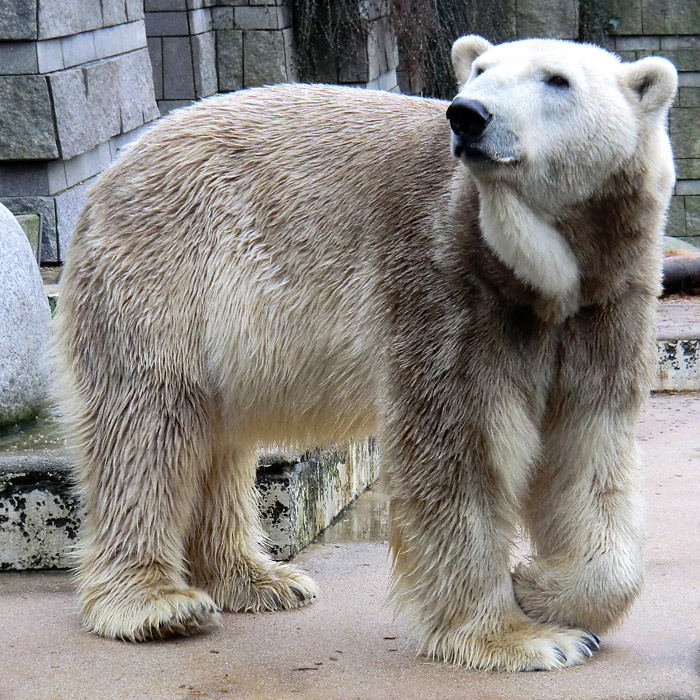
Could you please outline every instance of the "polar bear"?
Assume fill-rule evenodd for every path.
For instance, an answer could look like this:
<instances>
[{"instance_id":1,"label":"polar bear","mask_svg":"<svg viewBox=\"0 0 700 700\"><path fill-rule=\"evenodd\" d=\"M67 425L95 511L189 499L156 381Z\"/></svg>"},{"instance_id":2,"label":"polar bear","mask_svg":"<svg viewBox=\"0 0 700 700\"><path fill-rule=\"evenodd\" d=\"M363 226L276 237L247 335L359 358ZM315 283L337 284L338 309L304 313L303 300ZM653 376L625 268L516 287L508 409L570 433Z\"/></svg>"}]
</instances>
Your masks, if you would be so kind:
<instances>
[{"instance_id":1,"label":"polar bear","mask_svg":"<svg viewBox=\"0 0 700 700\"><path fill-rule=\"evenodd\" d=\"M658 57L625 64L600 48L554 40L528 40L493 46L484 38L467 35L452 46L460 90L453 103L341 87L285 85L213 97L164 118L99 179L75 228L63 277L56 336L66 426L75 448L78 482L87 512L76 575L84 627L106 637L139 640L204 631L217 621L218 611L260 611L301 607L318 596L313 580L289 565L274 562L263 549L254 484L257 447L265 443L322 444L377 432L390 503L393 600L414 619L424 655L472 668L506 670L556 669L584 662L598 646L598 636L618 624L641 588L642 525L635 420L653 374L655 301L660 289L659 243L674 176L665 120L677 83L673 65ZM529 563L510 570L511 541L518 522L529 531L534 551Z\"/></svg>"}]
</instances>

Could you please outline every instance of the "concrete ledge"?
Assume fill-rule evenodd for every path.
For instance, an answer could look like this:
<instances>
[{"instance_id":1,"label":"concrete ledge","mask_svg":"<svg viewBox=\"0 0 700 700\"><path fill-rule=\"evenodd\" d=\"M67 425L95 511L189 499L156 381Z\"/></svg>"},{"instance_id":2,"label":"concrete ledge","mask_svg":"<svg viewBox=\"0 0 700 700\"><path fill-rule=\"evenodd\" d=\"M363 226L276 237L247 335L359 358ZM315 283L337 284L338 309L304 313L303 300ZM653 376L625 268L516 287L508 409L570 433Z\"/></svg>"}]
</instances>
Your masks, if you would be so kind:
<instances>
[{"instance_id":1,"label":"concrete ledge","mask_svg":"<svg viewBox=\"0 0 700 700\"><path fill-rule=\"evenodd\" d=\"M0 438L0 570L65 569L71 565L71 550L77 539L81 518L81 509L73 490L70 463L61 434L54 419L42 418L35 425ZM348 505L378 477L378 454L373 441L305 453L262 453L257 480L264 526L271 544L270 551L276 559L288 559L308 545Z\"/></svg>"}]
</instances>

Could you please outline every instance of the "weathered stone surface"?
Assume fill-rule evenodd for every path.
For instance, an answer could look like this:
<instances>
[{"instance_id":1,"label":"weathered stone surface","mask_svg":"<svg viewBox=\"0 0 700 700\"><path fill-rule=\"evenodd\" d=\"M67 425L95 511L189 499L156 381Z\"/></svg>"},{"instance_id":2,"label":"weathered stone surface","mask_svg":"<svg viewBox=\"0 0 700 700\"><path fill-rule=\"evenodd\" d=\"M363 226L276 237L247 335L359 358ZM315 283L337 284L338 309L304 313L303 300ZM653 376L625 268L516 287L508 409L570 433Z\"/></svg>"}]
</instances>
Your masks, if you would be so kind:
<instances>
[{"instance_id":1,"label":"weathered stone surface","mask_svg":"<svg viewBox=\"0 0 700 700\"><path fill-rule=\"evenodd\" d=\"M188 106L194 103L194 100L188 100L162 100L158 102L158 106L160 111L161 116L168 114L171 110L177 109Z\"/></svg>"},{"instance_id":2,"label":"weathered stone surface","mask_svg":"<svg viewBox=\"0 0 700 700\"><path fill-rule=\"evenodd\" d=\"M680 106L684 108L689 107L700 107L700 87L680 87L679 92Z\"/></svg>"},{"instance_id":3,"label":"weathered stone surface","mask_svg":"<svg viewBox=\"0 0 700 700\"><path fill-rule=\"evenodd\" d=\"M676 182L675 193L679 195L700 195L700 180L680 180Z\"/></svg>"},{"instance_id":4,"label":"weathered stone surface","mask_svg":"<svg viewBox=\"0 0 700 700\"><path fill-rule=\"evenodd\" d=\"M676 0L642 0L643 33L648 34L700 34L700 2L680 2Z\"/></svg>"},{"instance_id":5,"label":"weathered stone surface","mask_svg":"<svg viewBox=\"0 0 700 700\"><path fill-rule=\"evenodd\" d=\"M207 8L199 8L201 9L192 10L188 12L189 22L189 34L194 35L212 31L212 19L211 10Z\"/></svg>"},{"instance_id":6,"label":"weathered stone surface","mask_svg":"<svg viewBox=\"0 0 700 700\"><path fill-rule=\"evenodd\" d=\"M192 51L189 37L163 37L163 99L170 100L194 99L195 93L192 58Z\"/></svg>"},{"instance_id":7,"label":"weathered stone surface","mask_svg":"<svg viewBox=\"0 0 700 700\"><path fill-rule=\"evenodd\" d=\"M26 236L8 208L0 207L0 428L33 418L46 398L48 373L47 358L47 348L50 314L37 263Z\"/></svg>"},{"instance_id":8,"label":"weathered stone surface","mask_svg":"<svg viewBox=\"0 0 700 700\"><path fill-rule=\"evenodd\" d=\"M64 64L65 67L71 67L96 60L95 39L94 32L87 32L62 38L61 42Z\"/></svg>"},{"instance_id":9,"label":"weathered stone surface","mask_svg":"<svg viewBox=\"0 0 700 700\"><path fill-rule=\"evenodd\" d=\"M4 40L35 39L37 35L36 6L38 0L4 0L0 4L0 35Z\"/></svg>"},{"instance_id":10,"label":"weathered stone surface","mask_svg":"<svg viewBox=\"0 0 700 700\"><path fill-rule=\"evenodd\" d=\"M686 220L684 200L685 198L681 196L672 196L668 212L665 233L667 236L682 237L686 235Z\"/></svg>"},{"instance_id":11,"label":"weathered stone surface","mask_svg":"<svg viewBox=\"0 0 700 700\"><path fill-rule=\"evenodd\" d=\"M103 21L100 0L46 0L41 0L38 13L39 35L40 39L71 35L91 30L103 26Z\"/></svg>"},{"instance_id":12,"label":"weathered stone surface","mask_svg":"<svg viewBox=\"0 0 700 700\"><path fill-rule=\"evenodd\" d=\"M674 154L676 158L700 158L700 108L689 108L687 109L672 109L670 113L669 130L673 146Z\"/></svg>"},{"instance_id":13,"label":"weathered stone surface","mask_svg":"<svg viewBox=\"0 0 700 700\"><path fill-rule=\"evenodd\" d=\"M42 76L21 75L23 76L0 76L0 160L23 160L56 158L58 154L50 99L46 79Z\"/></svg>"},{"instance_id":14,"label":"weathered stone surface","mask_svg":"<svg viewBox=\"0 0 700 700\"><path fill-rule=\"evenodd\" d=\"M2 196L0 201L14 214L41 214L42 230L42 261L49 262L59 262L56 232L56 226L55 205L53 197L47 196L32 196L12 197Z\"/></svg>"},{"instance_id":15,"label":"weathered stone surface","mask_svg":"<svg viewBox=\"0 0 700 700\"><path fill-rule=\"evenodd\" d=\"M148 38L148 48L151 64L155 98L157 100L163 99L163 56L162 39L158 37Z\"/></svg>"},{"instance_id":16,"label":"weathered stone surface","mask_svg":"<svg viewBox=\"0 0 700 700\"><path fill-rule=\"evenodd\" d=\"M578 25L579 19L578 0L564 3L559 0L518 0L517 7L517 34L519 38L536 37L550 37L570 39L578 36Z\"/></svg>"},{"instance_id":17,"label":"weathered stone surface","mask_svg":"<svg viewBox=\"0 0 700 700\"><path fill-rule=\"evenodd\" d=\"M105 169L111 163L111 156L110 147L108 142L103 142L92 149L67 160L63 161L65 171L66 185L69 187L84 181Z\"/></svg>"},{"instance_id":18,"label":"weathered stone surface","mask_svg":"<svg viewBox=\"0 0 700 700\"><path fill-rule=\"evenodd\" d=\"M700 159L693 159L676 159L675 161L676 175L679 180L686 179L700 179Z\"/></svg>"},{"instance_id":19,"label":"weathered stone surface","mask_svg":"<svg viewBox=\"0 0 700 700\"><path fill-rule=\"evenodd\" d=\"M249 6L239 6L234 8L234 23L236 28L247 30L266 29L281 29L290 25L290 17L288 9L284 7L262 6L257 7Z\"/></svg>"},{"instance_id":20,"label":"weathered stone surface","mask_svg":"<svg viewBox=\"0 0 700 700\"><path fill-rule=\"evenodd\" d=\"M675 64L676 68L680 71L700 71L700 50L696 49L680 49L672 50L668 49L653 52L657 55L665 57Z\"/></svg>"},{"instance_id":21,"label":"weathered stone surface","mask_svg":"<svg viewBox=\"0 0 700 700\"><path fill-rule=\"evenodd\" d=\"M285 58L287 70L287 80L291 82L298 82L299 80L298 67L296 57L297 55L295 45L294 32L292 28L287 28L282 30L283 41L285 50Z\"/></svg>"},{"instance_id":22,"label":"weathered stone surface","mask_svg":"<svg viewBox=\"0 0 700 700\"><path fill-rule=\"evenodd\" d=\"M194 76L196 96L198 98L209 96L217 92L218 86L216 59L216 52L215 35L213 31L192 36L191 40L193 55Z\"/></svg>"},{"instance_id":23,"label":"weathered stone surface","mask_svg":"<svg viewBox=\"0 0 700 700\"><path fill-rule=\"evenodd\" d=\"M679 87L700 87L700 72L681 72L678 77L678 81Z\"/></svg>"},{"instance_id":24,"label":"weathered stone surface","mask_svg":"<svg viewBox=\"0 0 700 700\"><path fill-rule=\"evenodd\" d=\"M54 101L59 141L63 158L68 159L93 148L121 130L118 101L119 97L119 75L117 59L106 59L90 66L62 71L49 75Z\"/></svg>"},{"instance_id":25,"label":"weathered stone surface","mask_svg":"<svg viewBox=\"0 0 700 700\"><path fill-rule=\"evenodd\" d=\"M616 52L623 51L634 51L638 50L657 51L661 48L660 37L642 36L619 36L614 39L614 44Z\"/></svg>"},{"instance_id":26,"label":"weathered stone surface","mask_svg":"<svg viewBox=\"0 0 700 700\"><path fill-rule=\"evenodd\" d=\"M686 233L687 236L700 236L700 196L687 196L683 198L685 203Z\"/></svg>"},{"instance_id":27,"label":"weathered stone surface","mask_svg":"<svg viewBox=\"0 0 700 700\"><path fill-rule=\"evenodd\" d=\"M186 0L145 0L144 4L144 8L146 12L170 11L185 10L187 9L187 5Z\"/></svg>"},{"instance_id":28,"label":"weathered stone surface","mask_svg":"<svg viewBox=\"0 0 700 700\"><path fill-rule=\"evenodd\" d=\"M62 48L60 39L50 39L37 42L36 46L38 63L38 69L40 73L47 73L64 68Z\"/></svg>"},{"instance_id":29,"label":"weathered stone surface","mask_svg":"<svg viewBox=\"0 0 700 700\"><path fill-rule=\"evenodd\" d=\"M357 32L344 36L343 58L339 60L338 71L338 79L340 83L367 83L370 79L370 68L367 41L367 37Z\"/></svg>"},{"instance_id":30,"label":"weathered stone surface","mask_svg":"<svg viewBox=\"0 0 700 700\"><path fill-rule=\"evenodd\" d=\"M21 41L2 41L0 44L0 72L5 75L30 74L37 72L37 63L36 46L35 42Z\"/></svg>"},{"instance_id":31,"label":"weathered stone surface","mask_svg":"<svg viewBox=\"0 0 700 700\"><path fill-rule=\"evenodd\" d=\"M103 25L106 26L121 24L129 21L125 0L101 0L103 19Z\"/></svg>"},{"instance_id":32,"label":"weathered stone surface","mask_svg":"<svg viewBox=\"0 0 700 700\"><path fill-rule=\"evenodd\" d=\"M144 0L125 0L128 19L129 21L142 20L144 19Z\"/></svg>"},{"instance_id":33,"label":"weathered stone surface","mask_svg":"<svg viewBox=\"0 0 700 700\"><path fill-rule=\"evenodd\" d=\"M16 219L26 236L30 244L31 249L38 263L41 264L40 231L41 233L41 218L36 214L24 214L20 215L15 215Z\"/></svg>"},{"instance_id":34,"label":"weathered stone surface","mask_svg":"<svg viewBox=\"0 0 700 700\"><path fill-rule=\"evenodd\" d=\"M154 95L151 68L146 48L93 63L87 66L58 72L49 76L53 93L59 141L63 158L68 159L85 152L106 141L112 136L131 129L158 116Z\"/></svg>"},{"instance_id":35,"label":"weathered stone surface","mask_svg":"<svg viewBox=\"0 0 700 700\"><path fill-rule=\"evenodd\" d=\"M285 82L287 78L287 72L285 54L284 39L280 31L249 31L244 33L244 78L246 87Z\"/></svg>"},{"instance_id":36,"label":"weathered stone surface","mask_svg":"<svg viewBox=\"0 0 700 700\"><path fill-rule=\"evenodd\" d=\"M242 88L243 84L243 33L239 30L224 30L216 32L217 63L218 73L218 90L224 92L237 90Z\"/></svg>"},{"instance_id":37,"label":"weathered stone surface","mask_svg":"<svg viewBox=\"0 0 700 700\"><path fill-rule=\"evenodd\" d=\"M189 28L187 14L184 10L177 12L147 12L145 17L146 31L147 36L189 36Z\"/></svg>"},{"instance_id":38,"label":"weathered stone surface","mask_svg":"<svg viewBox=\"0 0 700 700\"><path fill-rule=\"evenodd\" d=\"M642 0L607 0L607 13L610 23L606 29L617 35L642 35Z\"/></svg>"},{"instance_id":39,"label":"weathered stone surface","mask_svg":"<svg viewBox=\"0 0 700 700\"><path fill-rule=\"evenodd\" d=\"M234 24L233 15L233 7L215 7L211 9L212 15L212 25L215 30L228 30L233 29Z\"/></svg>"},{"instance_id":40,"label":"weathered stone surface","mask_svg":"<svg viewBox=\"0 0 700 700\"><path fill-rule=\"evenodd\" d=\"M151 66L147 48L121 55L118 60L118 100L122 133L130 131L151 120L158 118L160 114L155 100Z\"/></svg>"}]
</instances>

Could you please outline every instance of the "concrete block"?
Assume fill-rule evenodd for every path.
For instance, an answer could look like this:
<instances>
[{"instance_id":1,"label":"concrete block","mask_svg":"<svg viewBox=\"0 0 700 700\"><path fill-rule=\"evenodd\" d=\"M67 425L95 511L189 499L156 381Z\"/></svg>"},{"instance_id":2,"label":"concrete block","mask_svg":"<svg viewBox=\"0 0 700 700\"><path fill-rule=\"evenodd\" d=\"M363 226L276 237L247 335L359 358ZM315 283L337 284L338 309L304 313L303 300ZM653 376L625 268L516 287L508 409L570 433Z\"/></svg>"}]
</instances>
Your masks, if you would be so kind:
<instances>
[{"instance_id":1,"label":"concrete block","mask_svg":"<svg viewBox=\"0 0 700 700\"><path fill-rule=\"evenodd\" d=\"M680 105L682 108L691 107L700 107L700 87L682 87L678 89L679 95Z\"/></svg>"},{"instance_id":2,"label":"concrete block","mask_svg":"<svg viewBox=\"0 0 700 700\"><path fill-rule=\"evenodd\" d=\"M38 41L36 44L38 67L39 73L47 73L63 69L64 68L62 48L61 47L61 39L47 39L49 40Z\"/></svg>"},{"instance_id":3,"label":"concrete block","mask_svg":"<svg viewBox=\"0 0 700 700\"><path fill-rule=\"evenodd\" d=\"M87 190L94 183L94 178L85 181L57 195L55 199L59 258L64 261L71 236L75 227L76 221L87 200ZM106 145L108 154L110 148Z\"/></svg>"},{"instance_id":4,"label":"concrete block","mask_svg":"<svg viewBox=\"0 0 700 700\"><path fill-rule=\"evenodd\" d=\"M93 32L87 32L65 37L61 39L61 45L63 54L64 66L68 68L92 61L96 60L95 39Z\"/></svg>"},{"instance_id":5,"label":"concrete block","mask_svg":"<svg viewBox=\"0 0 700 700\"><path fill-rule=\"evenodd\" d=\"M147 47L147 38L144 20L139 20L128 24L121 25L121 29L123 48L125 52Z\"/></svg>"},{"instance_id":6,"label":"concrete block","mask_svg":"<svg viewBox=\"0 0 700 700\"><path fill-rule=\"evenodd\" d=\"M700 50L700 36L660 36L660 48L663 50L672 49L670 50L681 49L693 49Z\"/></svg>"},{"instance_id":7,"label":"concrete block","mask_svg":"<svg viewBox=\"0 0 700 700\"><path fill-rule=\"evenodd\" d=\"M93 150L91 150L64 161L66 182L69 187L83 182L101 172L109 166L111 162L111 154L109 144L107 141L97 145Z\"/></svg>"},{"instance_id":8,"label":"concrete block","mask_svg":"<svg viewBox=\"0 0 700 700\"><path fill-rule=\"evenodd\" d=\"M13 214L41 214L42 228L42 261L55 262L59 261L56 230L55 202L52 196L22 196L16 197L1 195L0 200Z\"/></svg>"},{"instance_id":9,"label":"concrete block","mask_svg":"<svg viewBox=\"0 0 700 700\"><path fill-rule=\"evenodd\" d=\"M211 10L207 8L203 8L199 9L188 11L189 27L189 32L191 35L195 35L211 31L212 29L212 23Z\"/></svg>"},{"instance_id":10,"label":"concrete block","mask_svg":"<svg viewBox=\"0 0 700 700\"><path fill-rule=\"evenodd\" d=\"M238 90L243 87L243 32L239 30L223 30L216 32L216 39L218 79L218 91L225 92Z\"/></svg>"},{"instance_id":11,"label":"concrete block","mask_svg":"<svg viewBox=\"0 0 700 700\"><path fill-rule=\"evenodd\" d=\"M226 30L233 29L234 23L234 11L232 7L215 7L211 9L212 17L212 25L214 30Z\"/></svg>"},{"instance_id":12,"label":"concrete block","mask_svg":"<svg viewBox=\"0 0 700 700\"><path fill-rule=\"evenodd\" d=\"M147 36L189 36L189 28L187 14L184 10L177 12L147 12L145 17L146 31Z\"/></svg>"},{"instance_id":13,"label":"concrete block","mask_svg":"<svg viewBox=\"0 0 700 700\"><path fill-rule=\"evenodd\" d=\"M684 72L679 74L678 79L679 87L700 87L700 72Z\"/></svg>"},{"instance_id":14,"label":"concrete block","mask_svg":"<svg viewBox=\"0 0 700 700\"><path fill-rule=\"evenodd\" d=\"M664 50L656 51L655 55L663 56L673 62L679 71L700 71L700 50L688 49L678 49L674 50Z\"/></svg>"},{"instance_id":15,"label":"concrete block","mask_svg":"<svg viewBox=\"0 0 700 700\"><path fill-rule=\"evenodd\" d=\"M648 34L700 34L700 3L692 1L688 2L680 2L676 0L642 0L643 33Z\"/></svg>"},{"instance_id":16,"label":"concrete block","mask_svg":"<svg viewBox=\"0 0 700 700\"><path fill-rule=\"evenodd\" d=\"M113 161L118 158L141 137L154 126L155 122L149 122L128 132L112 137L109 142L111 159Z\"/></svg>"},{"instance_id":17,"label":"concrete block","mask_svg":"<svg viewBox=\"0 0 700 700\"><path fill-rule=\"evenodd\" d=\"M609 30L616 35L640 35L643 33L642 28L642 0L607 0L607 15L610 20Z\"/></svg>"},{"instance_id":18,"label":"concrete block","mask_svg":"<svg viewBox=\"0 0 700 700\"><path fill-rule=\"evenodd\" d=\"M144 19L144 0L125 0L128 20L129 22L136 21Z\"/></svg>"},{"instance_id":19,"label":"concrete block","mask_svg":"<svg viewBox=\"0 0 700 700\"><path fill-rule=\"evenodd\" d=\"M143 48L123 55L117 59L118 71L118 105L121 125L120 132L127 132L151 120L158 118L160 114L155 99L151 65L147 49Z\"/></svg>"},{"instance_id":20,"label":"concrete block","mask_svg":"<svg viewBox=\"0 0 700 700\"><path fill-rule=\"evenodd\" d=\"M38 70L36 43L27 41L0 41L0 72L4 75L31 74L36 74Z\"/></svg>"},{"instance_id":21,"label":"concrete block","mask_svg":"<svg viewBox=\"0 0 700 700\"><path fill-rule=\"evenodd\" d=\"M677 195L700 195L700 178L695 180L680 180L676 182L675 193ZM694 233L689 235L695 235Z\"/></svg>"},{"instance_id":22,"label":"concrete block","mask_svg":"<svg viewBox=\"0 0 700 700\"><path fill-rule=\"evenodd\" d=\"M148 50L151 63L155 98L157 100L163 99L163 57L162 38L158 37L148 38Z\"/></svg>"},{"instance_id":23,"label":"concrete block","mask_svg":"<svg viewBox=\"0 0 700 700\"><path fill-rule=\"evenodd\" d=\"M686 227L686 236L700 236L700 196L689 196L684 197L685 203Z\"/></svg>"},{"instance_id":24,"label":"concrete block","mask_svg":"<svg viewBox=\"0 0 700 700\"><path fill-rule=\"evenodd\" d=\"M191 46L189 37L163 37L163 97L167 100L195 99L195 93Z\"/></svg>"},{"instance_id":25,"label":"concrete block","mask_svg":"<svg viewBox=\"0 0 700 700\"><path fill-rule=\"evenodd\" d=\"M67 36L95 29L103 26L102 10L100 0L72 0L68 2L64 0L41 0L38 9L39 39Z\"/></svg>"},{"instance_id":26,"label":"concrete block","mask_svg":"<svg viewBox=\"0 0 700 700\"><path fill-rule=\"evenodd\" d=\"M668 236L678 237L685 236L686 224L684 197L680 196L672 196L667 215L667 220L665 230L665 235Z\"/></svg>"},{"instance_id":27,"label":"concrete block","mask_svg":"<svg viewBox=\"0 0 700 700\"><path fill-rule=\"evenodd\" d=\"M673 147L675 158L700 158L700 108L685 108L683 109L671 109L669 121L669 131Z\"/></svg>"},{"instance_id":28,"label":"concrete block","mask_svg":"<svg viewBox=\"0 0 700 700\"><path fill-rule=\"evenodd\" d=\"M23 76L0 76L0 159L7 160L52 159L58 157L58 151L52 110L46 78L42 76L21 75Z\"/></svg>"},{"instance_id":29,"label":"concrete block","mask_svg":"<svg viewBox=\"0 0 700 700\"><path fill-rule=\"evenodd\" d=\"M547 36L557 38L570 39L578 36L579 11L578 0L563 3L559 0L518 0L516 17L518 38L537 37Z\"/></svg>"},{"instance_id":30,"label":"concrete block","mask_svg":"<svg viewBox=\"0 0 700 700\"><path fill-rule=\"evenodd\" d=\"M0 4L0 35L3 40L12 40L33 39L37 39L37 0L3 0Z\"/></svg>"},{"instance_id":31,"label":"concrete block","mask_svg":"<svg viewBox=\"0 0 700 700\"><path fill-rule=\"evenodd\" d=\"M0 161L0 197L15 196L50 195L47 171L45 163L19 162L6 162Z\"/></svg>"},{"instance_id":32,"label":"concrete block","mask_svg":"<svg viewBox=\"0 0 700 700\"><path fill-rule=\"evenodd\" d=\"M217 74L215 33L211 31L192 36L191 41L193 57L195 92L197 98L202 98L214 94L218 88L218 81Z\"/></svg>"},{"instance_id":33,"label":"concrete block","mask_svg":"<svg viewBox=\"0 0 700 700\"><path fill-rule=\"evenodd\" d=\"M264 30L277 29L281 28L279 25L278 7L262 6L257 7L249 6L238 6L234 8L234 27L245 30Z\"/></svg>"},{"instance_id":34,"label":"concrete block","mask_svg":"<svg viewBox=\"0 0 700 700\"><path fill-rule=\"evenodd\" d=\"M641 36L617 36L614 44L616 52L625 51L642 50L655 51L659 50L661 46L661 42L659 37Z\"/></svg>"},{"instance_id":35,"label":"concrete block","mask_svg":"<svg viewBox=\"0 0 700 700\"><path fill-rule=\"evenodd\" d=\"M99 30L95 33L94 40L96 56L99 59L118 55L124 52L123 37L123 28L129 25L116 25Z\"/></svg>"},{"instance_id":36,"label":"concrete block","mask_svg":"<svg viewBox=\"0 0 700 700\"><path fill-rule=\"evenodd\" d=\"M288 78L285 55L284 38L281 31L248 31L243 34L244 58L244 77L245 87L286 82Z\"/></svg>"},{"instance_id":37,"label":"concrete block","mask_svg":"<svg viewBox=\"0 0 700 700\"><path fill-rule=\"evenodd\" d=\"M186 0L145 0L144 7L146 13L153 12L166 11L187 10L187 5Z\"/></svg>"},{"instance_id":38,"label":"concrete block","mask_svg":"<svg viewBox=\"0 0 700 700\"><path fill-rule=\"evenodd\" d=\"M194 103L194 100L162 100L157 103L162 117L167 114L172 110L177 109L188 106Z\"/></svg>"},{"instance_id":39,"label":"concrete block","mask_svg":"<svg viewBox=\"0 0 700 700\"><path fill-rule=\"evenodd\" d=\"M129 21L125 0L101 0L103 19L102 26L106 27L124 23Z\"/></svg>"}]
</instances>

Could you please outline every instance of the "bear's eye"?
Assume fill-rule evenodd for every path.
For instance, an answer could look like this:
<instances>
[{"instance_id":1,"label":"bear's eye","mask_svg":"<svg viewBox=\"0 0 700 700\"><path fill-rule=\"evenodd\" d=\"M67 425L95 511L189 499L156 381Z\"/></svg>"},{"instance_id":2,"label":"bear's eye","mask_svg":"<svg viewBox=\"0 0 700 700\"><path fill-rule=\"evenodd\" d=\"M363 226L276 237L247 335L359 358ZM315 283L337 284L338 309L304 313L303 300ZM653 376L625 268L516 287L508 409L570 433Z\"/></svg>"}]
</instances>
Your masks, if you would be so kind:
<instances>
[{"instance_id":1,"label":"bear's eye","mask_svg":"<svg viewBox=\"0 0 700 700\"><path fill-rule=\"evenodd\" d=\"M570 84L567 79L560 75L553 75L546 80L547 85L559 88L568 88Z\"/></svg>"},{"instance_id":2,"label":"bear's eye","mask_svg":"<svg viewBox=\"0 0 700 700\"><path fill-rule=\"evenodd\" d=\"M478 77L484 73L485 69L482 67L477 67L475 73L475 77Z\"/></svg>"}]
</instances>

